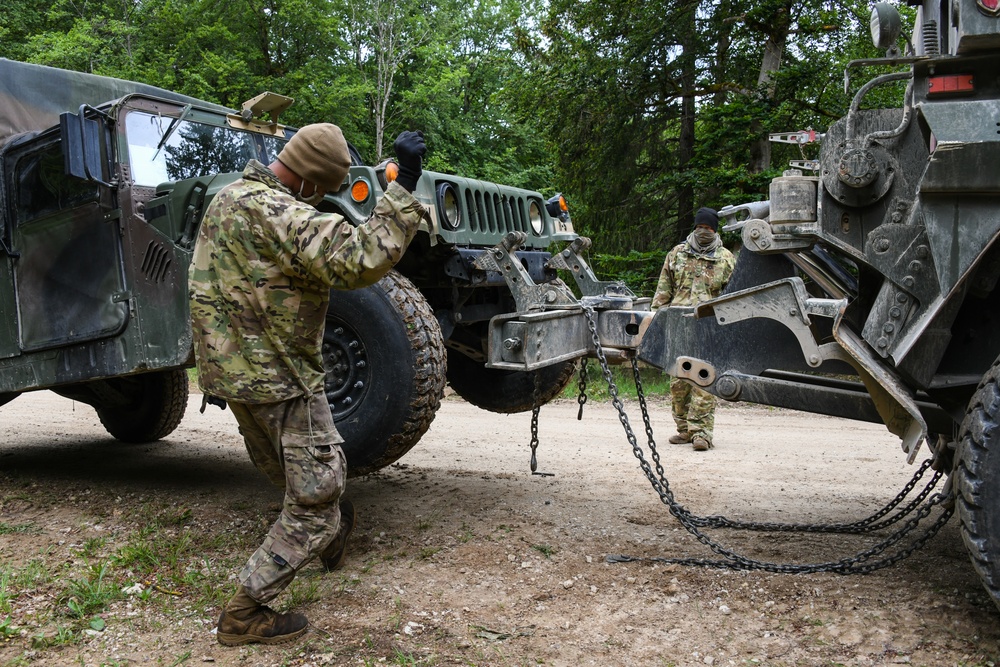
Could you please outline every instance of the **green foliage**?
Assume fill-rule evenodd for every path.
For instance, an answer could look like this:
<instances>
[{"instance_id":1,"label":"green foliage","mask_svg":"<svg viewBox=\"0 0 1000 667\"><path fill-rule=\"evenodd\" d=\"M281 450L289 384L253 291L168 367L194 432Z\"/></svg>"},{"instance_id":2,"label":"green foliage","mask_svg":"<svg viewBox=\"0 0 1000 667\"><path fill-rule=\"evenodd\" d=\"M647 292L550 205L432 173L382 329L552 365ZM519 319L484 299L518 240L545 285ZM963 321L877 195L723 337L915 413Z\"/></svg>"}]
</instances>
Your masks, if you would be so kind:
<instances>
[{"instance_id":1,"label":"green foliage","mask_svg":"<svg viewBox=\"0 0 1000 667\"><path fill-rule=\"evenodd\" d=\"M536 544L531 547L540 553L547 559L557 552L555 548L545 544Z\"/></svg>"},{"instance_id":2,"label":"green foliage","mask_svg":"<svg viewBox=\"0 0 1000 667\"><path fill-rule=\"evenodd\" d=\"M117 599L121 599L122 594L109 572L109 565L107 561L91 566L89 573L82 578L71 581L68 587L66 603L70 616L80 619L87 615L103 611L110 602Z\"/></svg>"},{"instance_id":3,"label":"green foliage","mask_svg":"<svg viewBox=\"0 0 1000 667\"><path fill-rule=\"evenodd\" d=\"M813 128L822 132L846 112L854 91L880 68L852 69L852 91L846 95L840 84L846 62L877 55L868 41L868 0L789 0L610 0L582 3L575 0L488 0L472 3L442 0L431 7L417 0L350 3L345 0L7 0L0 15L0 56L136 80L233 107L267 89L297 99L281 120L296 125L320 121L336 122L370 163L392 152L392 139L403 129L423 129L428 142L427 168L568 196L576 228L611 258L601 270L648 294L655 275L651 255L668 250L688 233L697 206L721 206L765 199L769 182L790 160L816 157L817 147L767 143L768 133ZM905 84L878 88L865 100L868 105L899 106ZM904 21L912 23L912 10L903 6Z\"/></svg>"},{"instance_id":4,"label":"green foliage","mask_svg":"<svg viewBox=\"0 0 1000 667\"><path fill-rule=\"evenodd\" d=\"M11 618L7 616L0 620L0 640L17 636L19 632L16 626L12 625Z\"/></svg>"},{"instance_id":5,"label":"green foliage","mask_svg":"<svg viewBox=\"0 0 1000 667\"><path fill-rule=\"evenodd\" d=\"M591 264L595 273L599 278L623 281L637 296L653 296L659 276L669 247L645 252L630 250L626 255L594 254L591 258Z\"/></svg>"},{"instance_id":6,"label":"green foliage","mask_svg":"<svg viewBox=\"0 0 1000 667\"><path fill-rule=\"evenodd\" d=\"M767 133L812 127L822 130L845 111L850 100L838 89L836 72L851 58L872 55L864 23L869 6L856 0L836 4L821 0L762 0L738 4L730 0L712 2L612 0L604 3L578 3L573 0L549 2L538 33L524 32L519 43L532 85L522 86L521 104L539 109L545 133L559 159L556 173L560 184L577 198L572 209L578 229L593 239L597 248L613 253L671 247L689 231L694 208L762 199L768 182L791 159L800 159L797 148L776 145L769 160ZM780 59L767 68L765 44L781 44Z\"/></svg>"},{"instance_id":7,"label":"green foliage","mask_svg":"<svg viewBox=\"0 0 1000 667\"><path fill-rule=\"evenodd\" d=\"M38 528L31 522L23 524L12 525L4 522L0 522L0 535L8 534L27 533L38 532Z\"/></svg>"},{"instance_id":8,"label":"green foliage","mask_svg":"<svg viewBox=\"0 0 1000 667\"><path fill-rule=\"evenodd\" d=\"M639 373L644 397L669 396L670 377L658 369L640 364ZM597 363L589 360L587 374L586 394L589 400L600 402L609 401L611 397L608 381L603 375ZM624 366L609 366L611 380L614 384L620 398L636 399L638 395L634 375L630 365ZM571 381L563 391L560 398L578 400L579 388L577 381Z\"/></svg>"}]
</instances>

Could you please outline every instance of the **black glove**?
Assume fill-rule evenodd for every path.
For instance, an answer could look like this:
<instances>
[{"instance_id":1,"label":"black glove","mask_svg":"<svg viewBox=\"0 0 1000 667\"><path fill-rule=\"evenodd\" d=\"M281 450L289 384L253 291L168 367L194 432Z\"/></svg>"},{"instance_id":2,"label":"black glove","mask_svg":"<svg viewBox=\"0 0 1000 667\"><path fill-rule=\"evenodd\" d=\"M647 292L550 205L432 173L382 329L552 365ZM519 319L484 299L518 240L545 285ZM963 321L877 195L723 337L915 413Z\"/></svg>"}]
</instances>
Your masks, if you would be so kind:
<instances>
[{"instance_id":1,"label":"black glove","mask_svg":"<svg viewBox=\"0 0 1000 667\"><path fill-rule=\"evenodd\" d=\"M398 135L394 143L394 149L399 167L399 171L396 180L398 184L410 192L414 190L422 172L422 157L426 152L426 146L422 131L404 131Z\"/></svg>"}]
</instances>

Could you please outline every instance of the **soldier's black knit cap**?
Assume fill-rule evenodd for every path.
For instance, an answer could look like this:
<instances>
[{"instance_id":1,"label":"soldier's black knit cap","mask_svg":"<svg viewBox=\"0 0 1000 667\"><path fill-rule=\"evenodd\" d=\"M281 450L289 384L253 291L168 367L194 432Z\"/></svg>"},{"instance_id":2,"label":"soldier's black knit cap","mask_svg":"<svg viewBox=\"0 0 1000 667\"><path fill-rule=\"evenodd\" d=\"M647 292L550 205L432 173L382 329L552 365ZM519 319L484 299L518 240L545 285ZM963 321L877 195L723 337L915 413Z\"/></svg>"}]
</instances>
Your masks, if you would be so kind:
<instances>
[{"instance_id":1,"label":"soldier's black knit cap","mask_svg":"<svg viewBox=\"0 0 1000 667\"><path fill-rule=\"evenodd\" d=\"M718 215L716 211L710 208L702 207L695 213L695 226L704 225L709 227L714 231L718 231Z\"/></svg>"}]
</instances>

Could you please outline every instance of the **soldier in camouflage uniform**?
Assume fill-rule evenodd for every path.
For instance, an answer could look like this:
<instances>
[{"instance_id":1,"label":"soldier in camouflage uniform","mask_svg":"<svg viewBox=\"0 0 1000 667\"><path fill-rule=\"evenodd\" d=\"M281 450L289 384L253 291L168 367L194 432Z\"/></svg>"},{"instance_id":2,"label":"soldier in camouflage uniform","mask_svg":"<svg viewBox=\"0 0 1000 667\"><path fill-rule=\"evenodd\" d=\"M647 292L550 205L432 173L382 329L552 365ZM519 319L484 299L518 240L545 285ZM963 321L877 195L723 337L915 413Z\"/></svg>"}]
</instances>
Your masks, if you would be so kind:
<instances>
[{"instance_id":1,"label":"soldier in camouflage uniform","mask_svg":"<svg viewBox=\"0 0 1000 667\"><path fill-rule=\"evenodd\" d=\"M662 306L692 306L717 296L731 277L735 264L735 256L724 247L718 234L718 214L710 208L701 208L696 212L694 229L684 242L674 247L666 256L651 306L654 310ZM674 444L692 443L694 451L705 451L713 447L715 396L675 377L671 383L672 410L678 433L668 440Z\"/></svg>"},{"instance_id":2,"label":"soldier in camouflage uniform","mask_svg":"<svg viewBox=\"0 0 1000 667\"><path fill-rule=\"evenodd\" d=\"M309 621L298 613L278 614L265 605L285 588L304 565L319 556L329 569L340 564L354 517L353 505L341 499L346 477L346 461L324 392L324 370L321 349L331 289L352 289L374 284L398 261L415 234L425 209L411 194L422 171L421 162L426 149L421 132L403 132L394 143L400 172L365 224L355 228L339 215L314 209L325 193L341 189L350 165L349 149L338 126L318 123L301 128L268 167L251 159L239 180L220 191L206 211L194 251L189 277L195 352L200 386L205 395L225 400L235 414L252 462L286 493L282 511L263 542L239 573L241 586L220 615L217 638L221 644L278 643L304 634Z\"/></svg>"}]
</instances>

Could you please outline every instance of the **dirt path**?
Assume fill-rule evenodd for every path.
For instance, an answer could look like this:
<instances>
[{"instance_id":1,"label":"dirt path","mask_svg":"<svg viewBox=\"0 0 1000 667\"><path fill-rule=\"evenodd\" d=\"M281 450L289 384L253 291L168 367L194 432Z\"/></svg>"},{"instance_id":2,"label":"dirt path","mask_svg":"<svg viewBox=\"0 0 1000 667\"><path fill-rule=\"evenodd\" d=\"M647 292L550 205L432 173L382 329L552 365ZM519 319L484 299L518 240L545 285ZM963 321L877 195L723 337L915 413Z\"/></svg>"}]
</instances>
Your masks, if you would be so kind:
<instances>
[{"instance_id":1,"label":"dirt path","mask_svg":"<svg viewBox=\"0 0 1000 667\"><path fill-rule=\"evenodd\" d=\"M227 649L216 644L212 628L236 567L258 543L281 500L249 464L231 415L212 408L199 415L194 397L183 424L167 441L149 446L125 446L106 437L91 409L44 392L20 398L0 410L6 428L0 439L0 528L0 563L23 579L28 563L40 561L58 575L33 585L0 579L0 609L7 598L13 626L0 648L0 664L77 665L624 665L992 665L1000 653L1000 617L969 565L954 518L925 548L893 567L867 575L790 575L691 568L659 563L607 563L606 555L712 557L669 513L642 474L612 406L589 403L581 423L573 401L542 408L538 467L552 477L529 475L528 415L500 416L481 411L455 398L447 399L425 439L395 466L348 485L360 515L344 570L328 576L312 565L280 603L296 603L316 628L295 645ZM716 449L703 454L665 443L672 431L667 405L654 405L652 424L672 491L692 512L755 520L842 523L867 516L893 496L913 473L884 427L749 406L723 406L717 417ZM164 554L144 583L171 567L190 576L111 604L101 615L107 627L62 642L30 640L75 625L66 615L66 581L132 544L146 515L178 516L176 530L161 527L161 533L199 544L199 553L168 564ZM712 531L712 535L752 557L781 563L826 561L868 547L875 538ZM645 440L637 407L628 403L634 429Z\"/></svg>"}]
</instances>

